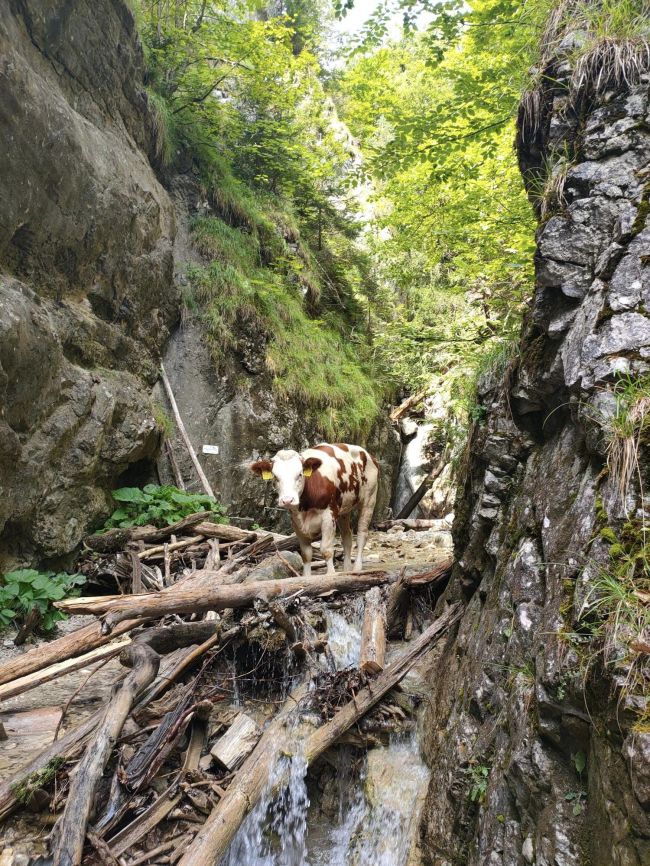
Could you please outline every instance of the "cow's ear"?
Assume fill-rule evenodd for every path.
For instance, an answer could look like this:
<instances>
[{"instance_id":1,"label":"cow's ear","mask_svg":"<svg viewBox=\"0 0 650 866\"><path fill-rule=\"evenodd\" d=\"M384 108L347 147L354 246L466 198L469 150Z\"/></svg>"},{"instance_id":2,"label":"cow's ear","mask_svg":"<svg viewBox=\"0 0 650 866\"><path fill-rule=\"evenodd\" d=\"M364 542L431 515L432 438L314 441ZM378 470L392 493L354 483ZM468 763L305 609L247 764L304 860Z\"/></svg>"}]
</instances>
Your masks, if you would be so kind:
<instances>
[{"instance_id":1,"label":"cow's ear","mask_svg":"<svg viewBox=\"0 0 650 866\"><path fill-rule=\"evenodd\" d=\"M303 461L303 475L308 478L312 475L313 471L318 469L322 465L322 460L318 458L314 457L309 457Z\"/></svg>"},{"instance_id":2,"label":"cow's ear","mask_svg":"<svg viewBox=\"0 0 650 866\"><path fill-rule=\"evenodd\" d=\"M260 476L265 480L270 480L273 478L272 469L272 463L267 460L261 460L253 463L250 467L252 472Z\"/></svg>"}]
</instances>

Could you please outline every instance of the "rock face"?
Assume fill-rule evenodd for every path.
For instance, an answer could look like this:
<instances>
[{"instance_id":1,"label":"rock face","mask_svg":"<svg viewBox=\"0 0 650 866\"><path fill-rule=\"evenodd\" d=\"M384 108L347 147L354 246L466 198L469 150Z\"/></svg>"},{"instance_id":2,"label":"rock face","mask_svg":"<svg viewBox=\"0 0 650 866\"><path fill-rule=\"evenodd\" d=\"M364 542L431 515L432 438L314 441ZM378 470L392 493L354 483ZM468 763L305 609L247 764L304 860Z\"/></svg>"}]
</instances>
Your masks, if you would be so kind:
<instances>
[{"instance_id":1,"label":"rock face","mask_svg":"<svg viewBox=\"0 0 650 866\"><path fill-rule=\"evenodd\" d=\"M553 57L534 96L535 118L522 111L519 134L519 161L529 183L562 154L572 155L562 194L556 197L553 215L540 223L536 260L537 286L522 338L520 362L503 383L483 382L479 392L487 419L471 433L469 469L457 499L455 534L457 563L445 598L463 598L469 603L456 635L448 641L430 672L434 694L424 749L433 772L422 827L426 866L522 866L641 865L650 862L649 758L647 726L647 699L648 655L617 649L603 665L602 646L580 626L579 615L600 570L615 567L605 537L644 519L638 478L631 478L623 507L613 473L606 472L607 424L615 407L616 374L624 373L633 381L647 373L650 354L650 226L647 221L650 172L649 79L647 75L629 87L622 84L567 96L571 69L562 57ZM648 465L643 455L638 473L648 489Z\"/></svg>"},{"instance_id":2,"label":"rock face","mask_svg":"<svg viewBox=\"0 0 650 866\"><path fill-rule=\"evenodd\" d=\"M131 12L120 2L78 0L64 4L50 0L11 0L0 21L0 150L2 157L0 192L0 568L12 562L58 557L69 552L108 509L107 490L128 466L155 454L160 436L152 412L150 389L157 377L158 350L178 312L178 293L173 280L172 243L174 232L173 209L149 162L156 145L143 84L143 59Z\"/></svg>"}]
</instances>

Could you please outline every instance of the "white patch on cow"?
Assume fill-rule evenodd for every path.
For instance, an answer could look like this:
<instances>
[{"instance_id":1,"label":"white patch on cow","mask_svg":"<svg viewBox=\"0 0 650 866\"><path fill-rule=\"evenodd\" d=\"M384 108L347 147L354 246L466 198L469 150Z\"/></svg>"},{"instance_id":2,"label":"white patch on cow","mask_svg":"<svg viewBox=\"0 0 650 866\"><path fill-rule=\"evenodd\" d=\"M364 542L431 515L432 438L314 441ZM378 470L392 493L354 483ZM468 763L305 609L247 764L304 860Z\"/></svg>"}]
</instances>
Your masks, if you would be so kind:
<instances>
[{"instance_id":1,"label":"white patch on cow","mask_svg":"<svg viewBox=\"0 0 650 866\"><path fill-rule=\"evenodd\" d=\"M277 487L278 495L278 503L280 507L290 509L298 507L300 498L305 484L305 478L303 472L303 463L300 455L295 450L281 450L273 457L272 470Z\"/></svg>"}]
</instances>

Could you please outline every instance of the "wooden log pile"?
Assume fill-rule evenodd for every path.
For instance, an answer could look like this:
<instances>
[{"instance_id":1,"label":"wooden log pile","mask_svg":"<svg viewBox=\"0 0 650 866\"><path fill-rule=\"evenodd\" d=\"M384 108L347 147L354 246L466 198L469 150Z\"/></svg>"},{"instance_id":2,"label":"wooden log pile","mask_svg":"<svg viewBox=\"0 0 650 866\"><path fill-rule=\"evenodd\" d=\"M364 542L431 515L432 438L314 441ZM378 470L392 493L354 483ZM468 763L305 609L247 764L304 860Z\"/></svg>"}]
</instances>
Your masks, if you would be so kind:
<instances>
[{"instance_id":1,"label":"wooden log pile","mask_svg":"<svg viewBox=\"0 0 650 866\"><path fill-rule=\"evenodd\" d=\"M165 529L146 527L88 539L85 568L113 576L112 595L63 600L58 606L65 611L93 615L95 621L0 666L0 697L14 696L82 667L118 656L125 672L117 678L106 704L60 737L0 787L0 821L21 807L40 810L53 826L48 845L54 866L88 863L137 865L162 857L164 862L190 864L217 863L245 817L260 797L282 750L299 748L308 764L340 741L364 747L381 742L385 733L408 722L408 704L391 689L460 616L458 607L448 608L389 665L385 659L387 633L403 613L406 598L419 587L443 587L451 564L446 561L408 577L389 570L317 576L307 579L295 576L289 563L284 577L259 580L264 564L297 546L293 537L210 522L202 513ZM333 671L323 613L324 606L348 593L366 593L361 660L358 670ZM312 721L299 736L287 734L287 720L305 710ZM267 683L268 702L246 701L256 677ZM297 684L282 707L273 702L285 691L284 672L291 666ZM243 696L244 706L232 711L233 693Z\"/></svg>"}]
</instances>

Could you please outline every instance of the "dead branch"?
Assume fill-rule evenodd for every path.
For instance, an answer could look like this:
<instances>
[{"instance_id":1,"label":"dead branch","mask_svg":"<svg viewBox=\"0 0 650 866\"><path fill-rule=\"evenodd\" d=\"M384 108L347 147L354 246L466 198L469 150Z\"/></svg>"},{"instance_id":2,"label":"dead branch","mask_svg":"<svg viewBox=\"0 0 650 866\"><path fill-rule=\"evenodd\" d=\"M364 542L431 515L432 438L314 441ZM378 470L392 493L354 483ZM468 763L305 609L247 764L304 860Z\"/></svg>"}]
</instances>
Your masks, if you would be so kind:
<instances>
[{"instance_id":1,"label":"dead branch","mask_svg":"<svg viewBox=\"0 0 650 866\"><path fill-rule=\"evenodd\" d=\"M131 630L142 624L145 620L141 619L125 620L115 630L112 636L102 634L100 623L92 623L58 639L35 647L22 655L0 666L0 684L8 683L55 664L88 652L111 642L114 638Z\"/></svg>"},{"instance_id":2,"label":"dead branch","mask_svg":"<svg viewBox=\"0 0 650 866\"><path fill-rule=\"evenodd\" d=\"M121 658L122 664L133 669L123 681L113 687L110 700L72 780L63 815L53 831L55 842L53 849L53 866L81 866L85 836L96 788L115 743L139 693L156 677L159 665L159 656L149 646L132 644L123 651Z\"/></svg>"}]
</instances>

